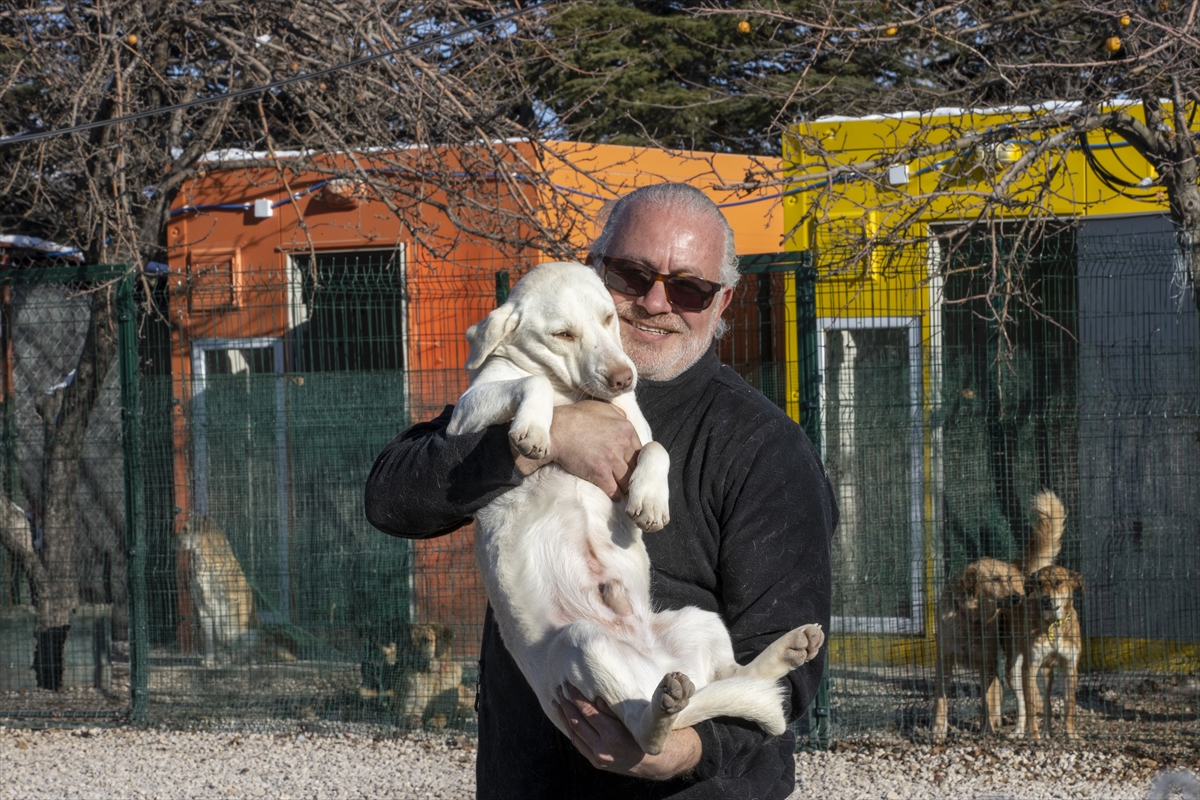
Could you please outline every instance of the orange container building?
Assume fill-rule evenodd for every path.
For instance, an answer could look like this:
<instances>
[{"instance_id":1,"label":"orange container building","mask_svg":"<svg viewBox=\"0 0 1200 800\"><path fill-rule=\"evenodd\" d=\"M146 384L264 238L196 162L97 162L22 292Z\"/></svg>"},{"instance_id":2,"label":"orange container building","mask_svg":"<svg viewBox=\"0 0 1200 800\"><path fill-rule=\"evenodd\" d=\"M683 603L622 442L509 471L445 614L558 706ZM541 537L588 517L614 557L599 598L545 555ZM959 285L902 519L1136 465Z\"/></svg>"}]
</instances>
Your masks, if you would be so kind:
<instances>
[{"instance_id":1,"label":"orange container building","mask_svg":"<svg viewBox=\"0 0 1200 800\"><path fill-rule=\"evenodd\" d=\"M464 329L485 316L526 269L541 261L582 257L603 204L639 186L665 181L687 182L705 191L722 207L735 230L739 254L772 257L783 252L783 211L776 187L741 194L719 188L778 168L774 159L585 144L509 142L489 144L484 155L413 150L301 160L287 154L226 154L178 194L167 231L170 361L156 366L171 384L174 528L179 533L194 514L210 514L225 531L258 599L259 616L270 622L334 628L359 618L363 603L376 605L372 620L420 619L470 627L481 621L484 595L475 578L470 530L386 553L388 538L369 529L361 513L361 490L374 453L408 424L435 416L466 387ZM723 353L754 370L777 339L773 359L782 362L789 337L759 332L723 342ZM785 286L777 279L743 292L745 302L735 303L733 324L762 326L765 296L779 308ZM187 591L179 591L179 638L184 649L192 649L193 625ZM478 637L462 629L457 648L470 653ZM353 160L366 161L368 180L354 179ZM379 603L380 592L404 599Z\"/></svg>"}]
</instances>

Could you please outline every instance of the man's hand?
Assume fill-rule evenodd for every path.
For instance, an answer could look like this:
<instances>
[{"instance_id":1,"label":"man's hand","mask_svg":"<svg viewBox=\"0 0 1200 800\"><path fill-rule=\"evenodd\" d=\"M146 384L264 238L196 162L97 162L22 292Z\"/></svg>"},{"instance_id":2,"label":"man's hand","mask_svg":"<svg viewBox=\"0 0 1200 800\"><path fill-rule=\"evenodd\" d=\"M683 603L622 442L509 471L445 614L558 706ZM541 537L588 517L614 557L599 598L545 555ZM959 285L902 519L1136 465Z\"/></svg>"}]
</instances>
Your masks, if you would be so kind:
<instances>
[{"instance_id":1,"label":"man's hand","mask_svg":"<svg viewBox=\"0 0 1200 800\"><path fill-rule=\"evenodd\" d=\"M554 462L568 472L599 487L612 499L617 500L628 490L628 480L642 445L632 425L617 406L603 401L586 400L575 404L556 407L550 429L550 452L543 460L531 460L514 451L517 467L523 474L528 475L547 463Z\"/></svg>"},{"instance_id":2,"label":"man's hand","mask_svg":"<svg viewBox=\"0 0 1200 800\"><path fill-rule=\"evenodd\" d=\"M570 734L571 741L577 749L596 768L610 772L653 780L666 780L683 774L694 768L699 762L702 752L701 740L691 727L673 731L669 735L663 752L654 757L644 753L624 724L614 715L602 698L597 698L595 703L590 702L574 687L567 684L565 696L562 689L558 689L554 705Z\"/></svg>"}]
</instances>

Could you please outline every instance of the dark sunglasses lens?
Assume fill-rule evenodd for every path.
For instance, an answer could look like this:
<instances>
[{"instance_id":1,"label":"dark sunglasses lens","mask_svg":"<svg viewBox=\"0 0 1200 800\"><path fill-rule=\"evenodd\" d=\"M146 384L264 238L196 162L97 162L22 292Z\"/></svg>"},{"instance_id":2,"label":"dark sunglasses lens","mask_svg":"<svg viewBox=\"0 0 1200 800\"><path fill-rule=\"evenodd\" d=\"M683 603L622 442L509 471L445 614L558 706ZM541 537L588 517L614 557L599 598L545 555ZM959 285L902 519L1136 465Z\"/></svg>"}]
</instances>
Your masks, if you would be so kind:
<instances>
[{"instance_id":1,"label":"dark sunglasses lens","mask_svg":"<svg viewBox=\"0 0 1200 800\"><path fill-rule=\"evenodd\" d=\"M637 296L641 296L649 292L653 284L654 280L648 269L636 264L614 260L606 263L606 283L617 292Z\"/></svg>"},{"instance_id":2,"label":"dark sunglasses lens","mask_svg":"<svg viewBox=\"0 0 1200 800\"><path fill-rule=\"evenodd\" d=\"M706 283L701 285L693 279L685 278L672 278L667 281L667 292L669 301L683 310L694 311L704 310L710 303L712 298L715 294L716 286Z\"/></svg>"},{"instance_id":3,"label":"dark sunglasses lens","mask_svg":"<svg viewBox=\"0 0 1200 800\"><path fill-rule=\"evenodd\" d=\"M657 274L647 266L625 260L604 258L602 263L605 267L605 284L619 293L641 297L649 292L657 278ZM679 276L673 276L665 279L664 284L669 302L680 309L688 311L700 311L706 309L719 289L719 285L699 279Z\"/></svg>"}]
</instances>

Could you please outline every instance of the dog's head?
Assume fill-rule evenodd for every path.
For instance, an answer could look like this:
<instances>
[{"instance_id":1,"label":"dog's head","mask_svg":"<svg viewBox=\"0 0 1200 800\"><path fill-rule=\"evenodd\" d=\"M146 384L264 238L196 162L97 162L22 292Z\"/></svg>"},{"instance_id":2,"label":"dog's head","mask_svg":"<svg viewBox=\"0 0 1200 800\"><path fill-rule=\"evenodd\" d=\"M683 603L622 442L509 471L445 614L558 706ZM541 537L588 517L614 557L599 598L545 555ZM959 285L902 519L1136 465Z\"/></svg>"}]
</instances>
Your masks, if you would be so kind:
<instances>
[{"instance_id":1,"label":"dog's head","mask_svg":"<svg viewBox=\"0 0 1200 800\"><path fill-rule=\"evenodd\" d=\"M573 262L554 262L539 265L519 281L505 303L467 331L466 335L470 348L467 369L476 370L493 354L503 356L528 372L545 376L560 390L602 399L610 399L633 389L636 381L636 370L622 349L619 323L611 296L592 268Z\"/></svg>"},{"instance_id":2,"label":"dog's head","mask_svg":"<svg viewBox=\"0 0 1200 800\"><path fill-rule=\"evenodd\" d=\"M1060 621L1069 617L1073 604L1073 594L1075 590L1083 590L1081 574L1057 565L1053 565L1041 569L1026 578L1025 589L1027 601L1037 603L1042 618L1048 621Z\"/></svg>"},{"instance_id":3,"label":"dog's head","mask_svg":"<svg viewBox=\"0 0 1200 800\"><path fill-rule=\"evenodd\" d=\"M409 636L412 659L415 667L418 671L429 671L430 665L439 660L450 657L453 640L453 631L449 626L432 623L414 623L409 630Z\"/></svg>"},{"instance_id":4,"label":"dog's head","mask_svg":"<svg viewBox=\"0 0 1200 800\"><path fill-rule=\"evenodd\" d=\"M951 585L951 592L960 608L967 617L974 620L991 619L997 612L1012 607L1024 597L1025 589L1020 570L1008 561L985 557L967 566L963 572Z\"/></svg>"}]
</instances>

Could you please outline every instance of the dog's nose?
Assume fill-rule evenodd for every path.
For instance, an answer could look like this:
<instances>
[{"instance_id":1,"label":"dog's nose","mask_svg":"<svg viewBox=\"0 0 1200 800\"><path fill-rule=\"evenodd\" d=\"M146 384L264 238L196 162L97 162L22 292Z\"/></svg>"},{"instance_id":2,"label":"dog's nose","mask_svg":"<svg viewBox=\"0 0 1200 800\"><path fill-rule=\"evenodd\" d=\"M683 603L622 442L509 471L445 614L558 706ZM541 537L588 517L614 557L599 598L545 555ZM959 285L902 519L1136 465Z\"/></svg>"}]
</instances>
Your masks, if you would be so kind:
<instances>
[{"instance_id":1,"label":"dog's nose","mask_svg":"<svg viewBox=\"0 0 1200 800\"><path fill-rule=\"evenodd\" d=\"M607 381L609 388L615 391L625 391L631 387L633 379L633 372L628 366L620 366L610 370Z\"/></svg>"}]
</instances>

